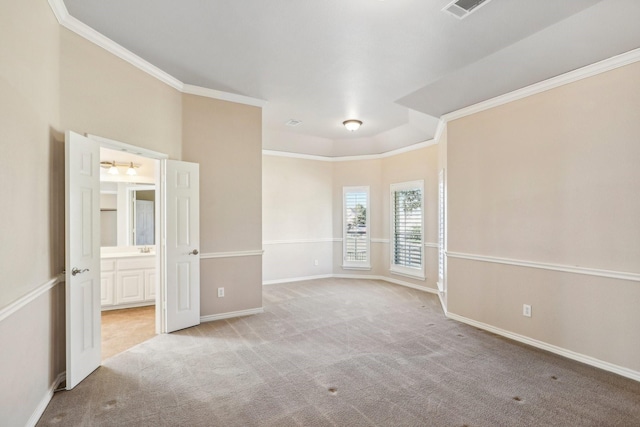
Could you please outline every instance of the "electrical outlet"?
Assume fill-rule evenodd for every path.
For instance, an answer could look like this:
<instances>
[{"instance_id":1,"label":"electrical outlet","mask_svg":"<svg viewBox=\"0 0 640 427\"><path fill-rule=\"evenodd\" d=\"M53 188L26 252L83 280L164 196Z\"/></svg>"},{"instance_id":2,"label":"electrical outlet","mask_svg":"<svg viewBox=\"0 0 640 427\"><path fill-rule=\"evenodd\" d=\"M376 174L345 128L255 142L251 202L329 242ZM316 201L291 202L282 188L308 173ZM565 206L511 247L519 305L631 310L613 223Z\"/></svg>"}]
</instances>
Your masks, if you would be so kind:
<instances>
[{"instance_id":1,"label":"electrical outlet","mask_svg":"<svg viewBox=\"0 0 640 427\"><path fill-rule=\"evenodd\" d=\"M523 316L528 317L532 317L532 309L531 305L525 304L523 304Z\"/></svg>"},{"instance_id":2,"label":"electrical outlet","mask_svg":"<svg viewBox=\"0 0 640 427\"><path fill-rule=\"evenodd\" d=\"M224 287L220 287L219 289L218 287L218 297L224 297Z\"/></svg>"},{"instance_id":3,"label":"electrical outlet","mask_svg":"<svg viewBox=\"0 0 640 427\"><path fill-rule=\"evenodd\" d=\"M319 265L319 261L317 260L318 259L314 260L314 265L317 266Z\"/></svg>"}]
</instances>

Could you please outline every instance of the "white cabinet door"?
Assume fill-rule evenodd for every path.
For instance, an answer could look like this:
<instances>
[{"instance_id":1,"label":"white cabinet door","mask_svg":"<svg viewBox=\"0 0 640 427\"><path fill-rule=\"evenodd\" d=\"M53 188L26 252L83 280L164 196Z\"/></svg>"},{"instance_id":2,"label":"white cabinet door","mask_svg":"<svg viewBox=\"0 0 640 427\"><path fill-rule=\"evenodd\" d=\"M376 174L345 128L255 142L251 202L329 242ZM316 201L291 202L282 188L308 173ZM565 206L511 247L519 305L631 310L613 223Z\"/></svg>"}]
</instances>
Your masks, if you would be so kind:
<instances>
[{"instance_id":1,"label":"white cabinet door","mask_svg":"<svg viewBox=\"0 0 640 427\"><path fill-rule=\"evenodd\" d=\"M145 301L154 301L156 297L156 276L155 269L149 269L145 271L145 275L144 279L145 283Z\"/></svg>"},{"instance_id":2,"label":"white cabinet door","mask_svg":"<svg viewBox=\"0 0 640 427\"><path fill-rule=\"evenodd\" d=\"M117 276L117 304L126 304L144 302L144 270L126 270L124 271L118 271Z\"/></svg>"},{"instance_id":3,"label":"white cabinet door","mask_svg":"<svg viewBox=\"0 0 640 427\"><path fill-rule=\"evenodd\" d=\"M101 306L109 306L114 304L115 272L101 272Z\"/></svg>"}]
</instances>

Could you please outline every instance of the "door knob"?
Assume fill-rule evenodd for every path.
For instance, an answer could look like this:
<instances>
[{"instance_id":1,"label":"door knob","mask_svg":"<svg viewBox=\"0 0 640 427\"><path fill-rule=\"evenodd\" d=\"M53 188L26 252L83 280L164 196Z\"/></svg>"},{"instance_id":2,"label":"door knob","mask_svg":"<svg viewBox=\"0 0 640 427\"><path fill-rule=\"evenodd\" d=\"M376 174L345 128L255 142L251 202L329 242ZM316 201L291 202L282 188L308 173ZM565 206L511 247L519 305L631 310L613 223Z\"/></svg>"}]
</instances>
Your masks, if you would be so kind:
<instances>
[{"instance_id":1,"label":"door knob","mask_svg":"<svg viewBox=\"0 0 640 427\"><path fill-rule=\"evenodd\" d=\"M77 274L81 274L85 272L87 272L89 271L88 267L87 269L83 269L81 270L75 267L72 270L72 276L76 276Z\"/></svg>"},{"instance_id":2,"label":"door knob","mask_svg":"<svg viewBox=\"0 0 640 427\"><path fill-rule=\"evenodd\" d=\"M196 249L195 249L188 254L190 255L198 255L199 251Z\"/></svg>"}]
</instances>

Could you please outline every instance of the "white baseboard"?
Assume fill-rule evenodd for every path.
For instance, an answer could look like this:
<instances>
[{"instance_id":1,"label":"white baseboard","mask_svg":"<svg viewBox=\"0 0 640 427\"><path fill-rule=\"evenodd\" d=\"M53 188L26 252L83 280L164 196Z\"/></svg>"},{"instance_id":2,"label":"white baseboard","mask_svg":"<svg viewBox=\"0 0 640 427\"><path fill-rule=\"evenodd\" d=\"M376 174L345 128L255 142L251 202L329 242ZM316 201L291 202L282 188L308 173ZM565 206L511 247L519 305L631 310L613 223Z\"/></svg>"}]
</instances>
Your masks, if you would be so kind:
<instances>
[{"instance_id":1,"label":"white baseboard","mask_svg":"<svg viewBox=\"0 0 640 427\"><path fill-rule=\"evenodd\" d=\"M438 294L438 290L421 286L389 277L376 275L348 274L326 274L328 275L309 276L297 278L290 278L277 280L265 281L264 280L263 285L270 285L295 282L329 278L343 278L354 279L377 280L385 281L391 283L435 294Z\"/></svg>"},{"instance_id":2,"label":"white baseboard","mask_svg":"<svg viewBox=\"0 0 640 427\"><path fill-rule=\"evenodd\" d=\"M251 315L260 314L264 312L263 306L258 308L237 311L218 314L214 315L202 316L200 319L201 323L209 322L219 320L232 318L246 316Z\"/></svg>"},{"instance_id":3,"label":"white baseboard","mask_svg":"<svg viewBox=\"0 0 640 427\"><path fill-rule=\"evenodd\" d=\"M545 350L576 361L635 380L640 382L640 372L623 367L607 362L582 354L515 333L480 322L453 313L447 312L447 317L461 322L505 337L540 349Z\"/></svg>"},{"instance_id":4,"label":"white baseboard","mask_svg":"<svg viewBox=\"0 0 640 427\"><path fill-rule=\"evenodd\" d=\"M137 303L121 304L117 305L103 306L101 307L101 311L106 311L124 309L141 307L154 305L156 304L155 300L153 301L146 301Z\"/></svg>"},{"instance_id":5,"label":"white baseboard","mask_svg":"<svg viewBox=\"0 0 640 427\"><path fill-rule=\"evenodd\" d=\"M66 377L66 372L61 372L56 378L51 385L49 389L43 398L34 411L32 415L29 419L26 424L27 427L31 427L36 425L39 420L46 409L52 398L55 390L59 387L61 383L65 381Z\"/></svg>"}]
</instances>

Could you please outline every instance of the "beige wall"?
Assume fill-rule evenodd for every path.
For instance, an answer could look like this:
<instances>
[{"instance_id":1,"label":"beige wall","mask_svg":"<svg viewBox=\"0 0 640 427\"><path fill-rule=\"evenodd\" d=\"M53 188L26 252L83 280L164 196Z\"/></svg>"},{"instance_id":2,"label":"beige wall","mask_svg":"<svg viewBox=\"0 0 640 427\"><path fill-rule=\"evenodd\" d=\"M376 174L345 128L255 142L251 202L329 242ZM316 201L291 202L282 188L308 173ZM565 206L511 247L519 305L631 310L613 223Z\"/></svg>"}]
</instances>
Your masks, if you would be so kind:
<instances>
[{"instance_id":1,"label":"beige wall","mask_svg":"<svg viewBox=\"0 0 640 427\"><path fill-rule=\"evenodd\" d=\"M389 200L390 184L416 180L424 180L425 200L425 243L437 243L438 168L439 156L438 146L434 145L402 154L378 159L330 162L324 161L268 156L264 156L263 192L264 198L263 218L265 243L271 240L294 239L326 238L329 230L334 241L330 244L315 242L291 244L265 244L264 270L266 283L298 277L311 277L329 274L382 276L432 289L437 289L437 248L425 247L425 267L426 281L390 274L389 241L390 232L389 217ZM343 269L342 264L342 226L343 220L342 203L344 186L370 186L370 206L371 238L384 240L371 242L371 270ZM318 256L331 256L331 269L314 267L311 261ZM283 212L297 212L290 217L284 216Z\"/></svg>"},{"instance_id":2,"label":"beige wall","mask_svg":"<svg viewBox=\"0 0 640 427\"><path fill-rule=\"evenodd\" d=\"M58 76L59 27L47 4L34 0L20 2L2 1L0 20L0 87L0 121L2 152L0 156L0 180L2 187L0 218L0 233L3 243L0 247L0 306L1 308L62 272L64 260L59 250L64 238L60 231L65 216L60 207L64 190L62 158L65 146L60 142L58 105L59 101Z\"/></svg>"},{"instance_id":3,"label":"beige wall","mask_svg":"<svg viewBox=\"0 0 640 427\"><path fill-rule=\"evenodd\" d=\"M262 278L260 256L240 257L235 261L207 258L207 255L234 252L259 251L262 246L262 165L261 143L262 113L260 108L192 95L183 95L182 159L200 164L200 252L204 255L201 264L201 315L206 316L223 313L231 307L233 311L261 307L261 290ZM219 287L225 287L225 298L218 298L215 290Z\"/></svg>"},{"instance_id":4,"label":"beige wall","mask_svg":"<svg viewBox=\"0 0 640 427\"><path fill-rule=\"evenodd\" d=\"M263 229L263 246L264 250L263 263L264 281L268 283L274 280L278 280L331 274L333 266L332 239L332 164L328 162L281 157L271 156L263 156L263 209L262 213Z\"/></svg>"},{"instance_id":5,"label":"beige wall","mask_svg":"<svg viewBox=\"0 0 640 427\"><path fill-rule=\"evenodd\" d=\"M640 100L640 64L636 63L451 122L448 128L448 252L469 254L640 274L640 166L639 122ZM640 341L635 338L640 320L640 282L482 262L448 257L448 304L449 312L640 372ZM533 318L523 318L522 304L533 305Z\"/></svg>"},{"instance_id":6,"label":"beige wall","mask_svg":"<svg viewBox=\"0 0 640 427\"><path fill-rule=\"evenodd\" d=\"M164 153L172 159L180 159L181 153L182 127L182 94L174 89L67 29L60 28L60 82L61 100L60 107L61 129L92 134Z\"/></svg>"},{"instance_id":7,"label":"beige wall","mask_svg":"<svg viewBox=\"0 0 640 427\"><path fill-rule=\"evenodd\" d=\"M47 3L37 0L14 1L0 0L0 111L0 181L1 185L0 210L0 272L0 310L56 277L62 271L64 262L64 213L62 206L64 195L64 148L59 130L59 27ZM0 424L11 426L24 426L57 377L64 369L64 338L61 326L64 286L57 285L32 301L26 308L0 316L0 376L4 384L0 391Z\"/></svg>"},{"instance_id":8,"label":"beige wall","mask_svg":"<svg viewBox=\"0 0 640 427\"><path fill-rule=\"evenodd\" d=\"M64 267L64 130L94 134L168 154L169 158L180 159L183 154L183 131L188 132L186 156L201 163L203 198L203 251L229 251L260 250L261 243L261 109L222 102L205 102L203 106L188 105L183 129L183 97L181 93L60 26L46 1L36 0L13 1L1 0L0 39L7 42L0 43L0 127L3 131L0 141L0 180L2 187L0 218L0 272L0 342L4 343L0 356L0 375L6 385L0 392L0 418L8 425L25 425L41 403L45 402L55 379L65 370L64 315L64 283L55 286L19 308L13 304L58 276ZM261 257L204 260L203 265L203 315L261 307ZM243 284L239 287L226 285L228 297L212 301L210 291L219 283L231 283L237 280ZM204 114L212 126L199 130L192 120ZM188 133L203 130L210 139L203 141ZM246 191L244 199L232 196L238 190ZM237 207L224 213L230 204Z\"/></svg>"}]
</instances>

